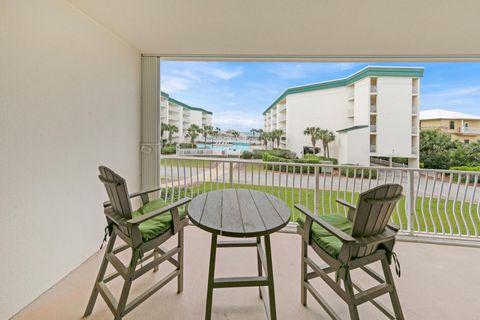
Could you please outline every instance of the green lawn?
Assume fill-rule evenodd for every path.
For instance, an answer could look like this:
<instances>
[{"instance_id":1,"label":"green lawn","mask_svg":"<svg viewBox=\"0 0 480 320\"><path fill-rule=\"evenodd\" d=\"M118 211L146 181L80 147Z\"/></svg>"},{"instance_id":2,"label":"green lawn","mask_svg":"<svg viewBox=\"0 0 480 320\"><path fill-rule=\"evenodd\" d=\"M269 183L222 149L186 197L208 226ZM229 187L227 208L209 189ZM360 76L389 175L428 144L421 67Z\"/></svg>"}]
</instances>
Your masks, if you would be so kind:
<instances>
[{"instance_id":1,"label":"green lawn","mask_svg":"<svg viewBox=\"0 0 480 320\"><path fill-rule=\"evenodd\" d=\"M213 168L214 164L211 160L183 160L171 159L165 158L167 159L162 159L160 163L161 166L165 166L167 169L171 166L176 167L176 166L189 168L190 167L195 170L196 170L197 165L199 168L209 168L211 163Z\"/></svg>"},{"instance_id":2,"label":"green lawn","mask_svg":"<svg viewBox=\"0 0 480 320\"><path fill-rule=\"evenodd\" d=\"M413 222L414 230L419 230L423 232L434 232L435 228L437 232L442 232L441 222L444 227L444 232L449 233L466 235L468 230L470 234L475 234L475 228L480 231L480 222L477 212L477 204L471 206L471 217L469 210L470 204L464 201L463 209L458 201L455 205L453 200L445 201L443 198L438 205L438 199L432 199L431 204L427 198L422 202L420 197L416 202L416 217ZM291 208L294 203L300 203L306 206L313 211L314 205L314 191L310 189L305 189L265 186L261 186L241 184L234 184L233 188L245 188L263 191L270 193L285 201ZM339 191L322 190L319 194L319 214L324 214L339 213L346 214L345 209L341 205L337 205L336 198L346 199L348 202L356 203L358 197L358 193L347 192ZM186 190L186 195L181 189L181 196L186 196L193 197L200 193L231 187L228 183L200 183ZM407 227L407 215L405 209L405 198L402 198L396 208L393 214L393 221L405 230ZM292 210L292 220L294 221L300 213L296 210ZM171 189L161 191L164 198L167 191L167 196L171 198ZM174 188L175 198L179 196L177 188Z\"/></svg>"}]
</instances>

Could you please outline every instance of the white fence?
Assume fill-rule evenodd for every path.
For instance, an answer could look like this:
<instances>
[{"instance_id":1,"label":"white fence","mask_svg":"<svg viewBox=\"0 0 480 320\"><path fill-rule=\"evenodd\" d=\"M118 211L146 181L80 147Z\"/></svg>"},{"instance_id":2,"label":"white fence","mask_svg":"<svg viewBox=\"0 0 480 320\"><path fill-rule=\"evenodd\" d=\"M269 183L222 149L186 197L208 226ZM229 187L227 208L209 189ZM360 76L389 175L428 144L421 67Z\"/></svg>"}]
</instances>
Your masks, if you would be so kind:
<instances>
[{"instance_id":1,"label":"white fence","mask_svg":"<svg viewBox=\"0 0 480 320\"><path fill-rule=\"evenodd\" d=\"M193 197L203 192L230 187L263 190L278 196L291 207L292 223L300 214L292 207L296 203L301 203L320 216L336 213L346 214L346 209L334 201L338 198L354 203L360 193L381 184L398 183L402 185L404 197L399 201L392 217L392 222L399 226L403 237L410 240L447 242L480 246L480 172L400 168L387 168L329 165L325 164L316 165L308 164L268 162L232 159L181 157L171 157L161 162L161 174L162 198L172 201L180 196Z\"/></svg>"}]
</instances>

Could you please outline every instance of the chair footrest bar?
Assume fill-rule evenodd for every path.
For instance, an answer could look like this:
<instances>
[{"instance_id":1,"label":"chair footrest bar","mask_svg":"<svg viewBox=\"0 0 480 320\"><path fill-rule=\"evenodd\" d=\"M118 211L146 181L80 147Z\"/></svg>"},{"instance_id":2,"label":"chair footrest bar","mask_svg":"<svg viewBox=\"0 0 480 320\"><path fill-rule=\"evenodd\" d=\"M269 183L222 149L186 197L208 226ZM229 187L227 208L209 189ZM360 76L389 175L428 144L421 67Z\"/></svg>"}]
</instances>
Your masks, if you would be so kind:
<instances>
[{"instance_id":1,"label":"chair footrest bar","mask_svg":"<svg viewBox=\"0 0 480 320\"><path fill-rule=\"evenodd\" d=\"M108 253L107 255L106 253L106 258L114 267L124 279L126 279L128 271L127 269L129 269L112 253Z\"/></svg>"},{"instance_id":2,"label":"chair footrest bar","mask_svg":"<svg viewBox=\"0 0 480 320\"><path fill-rule=\"evenodd\" d=\"M368 301L371 303L380 311L387 317L392 320L396 319L395 318L395 317L388 309L388 308L381 303L376 301L372 299L372 300ZM353 282L352 281L352 286L360 293L366 291L362 288L357 284Z\"/></svg>"},{"instance_id":3,"label":"chair footrest bar","mask_svg":"<svg viewBox=\"0 0 480 320\"><path fill-rule=\"evenodd\" d=\"M257 245L256 241L218 241L217 244L217 248L237 247L256 247Z\"/></svg>"},{"instance_id":4,"label":"chair footrest bar","mask_svg":"<svg viewBox=\"0 0 480 320\"><path fill-rule=\"evenodd\" d=\"M124 312L123 311L122 316L125 315L156 292L180 274L180 270L174 270L157 283L150 288L148 290L141 294L126 305Z\"/></svg>"},{"instance_id":5,"label":"chair footrest bar","mask_svg":"<svg viewBox=\"0 0 480 320\"><path fill-rule=\"evenodd\" d=\"M355 295L354 297L354 301L355 305L359 305L361 304L369 301L376 298L393 290L392 286L386 283L384 283L370 288Z\"/></svg>"},{"instance_id":6,"label":"chair footrest bar","mask_svg":"<svg viewBox=\"0 0 480 320\"><path fill-rule=\"evenodd\" d=\"M213 288L219 288L240 287L251 287L264 286L268 286L269 283L267 277L227 277L225 278L215 278L213 284Z\"/></svg>"},{"instance_id":7,"label":"chair footrest bar","mask_svg":"<svg viewBox=\"0 0 480 320\"><path fill-rule=\"evenodd\" d=\"M159 257L156 259L154 259L150 262L139 269L135 271L133 279L136 279L155 267L167 260L171 259L173 255L177 254L180 250L180 248L176 247L174 247L174 248L163 254Z\"/></svg>"},{"instance_id":8,"label":"chair footrest bar","mask_svg":"<svg viewBox=\"0 0 480 320\"><path fill-rule=\"evenodd\" d=\"M166 260L168 261L174 266L177 268L181 267L180 266L177 260L176 260L172 257L170 257ZM153 249L157 251L162 255L166 254L168 252L167 249L166 249L162 247L157 247L159 248Z\"/></svg>"}]
</instances>

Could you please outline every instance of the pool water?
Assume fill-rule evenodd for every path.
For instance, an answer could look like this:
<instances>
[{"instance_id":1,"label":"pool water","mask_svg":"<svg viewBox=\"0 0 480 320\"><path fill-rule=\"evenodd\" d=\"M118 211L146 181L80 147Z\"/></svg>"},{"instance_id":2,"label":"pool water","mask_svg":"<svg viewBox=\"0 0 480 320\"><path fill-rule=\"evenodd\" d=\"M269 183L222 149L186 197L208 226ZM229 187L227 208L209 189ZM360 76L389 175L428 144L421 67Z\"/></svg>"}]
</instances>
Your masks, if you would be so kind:
<instances>
[{"instance_id":1,"label":"pool water","mask_svg":"<svg viewBox=\"0 0 480 320\"><path fill-rule=\"evenodd\" d=\"M198 144L197 142L197 148L204 148L221 150L236 151L241 152L246 151L250 151L252 150L249 144L248 143L236 142L232 142L232 143L225 145L215 145L207 144L205 147L205 144Z\"/></svg>"}]
</instances>

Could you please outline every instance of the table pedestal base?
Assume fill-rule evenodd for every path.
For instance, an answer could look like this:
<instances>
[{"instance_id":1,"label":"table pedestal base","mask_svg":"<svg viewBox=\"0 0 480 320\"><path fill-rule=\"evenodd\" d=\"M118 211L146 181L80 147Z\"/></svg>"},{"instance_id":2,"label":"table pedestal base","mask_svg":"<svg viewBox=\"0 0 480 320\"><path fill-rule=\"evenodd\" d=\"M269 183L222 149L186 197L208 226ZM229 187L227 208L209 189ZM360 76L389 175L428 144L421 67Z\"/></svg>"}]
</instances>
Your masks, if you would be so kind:
<instances>
[{"instance_id":1,"label":"table pedestal base","mask_svg":"<svg viewBox=\"0 0 480 320\"><path fill-rule=\"evenodd\" d=\"M213 289L220 288L243 287L259 287L259 292L260 298L264 300L264 304L268 319L272 320L276 320L275 294L274 289L273 268L272 264L270 236L264 235L265 251L261 242L261 237L257 237L255 241L231 241L217 242L217 235L212 233L210 256L209 274L208 278L207 297L205 320L211 320ZM246 277L214 278L215 271L216 253L217 248L232 248L235 247L257 247L257 254L258 276ZM265 286L269 289L267 294L262 292Z\"/></svg>"}]
</instances>

